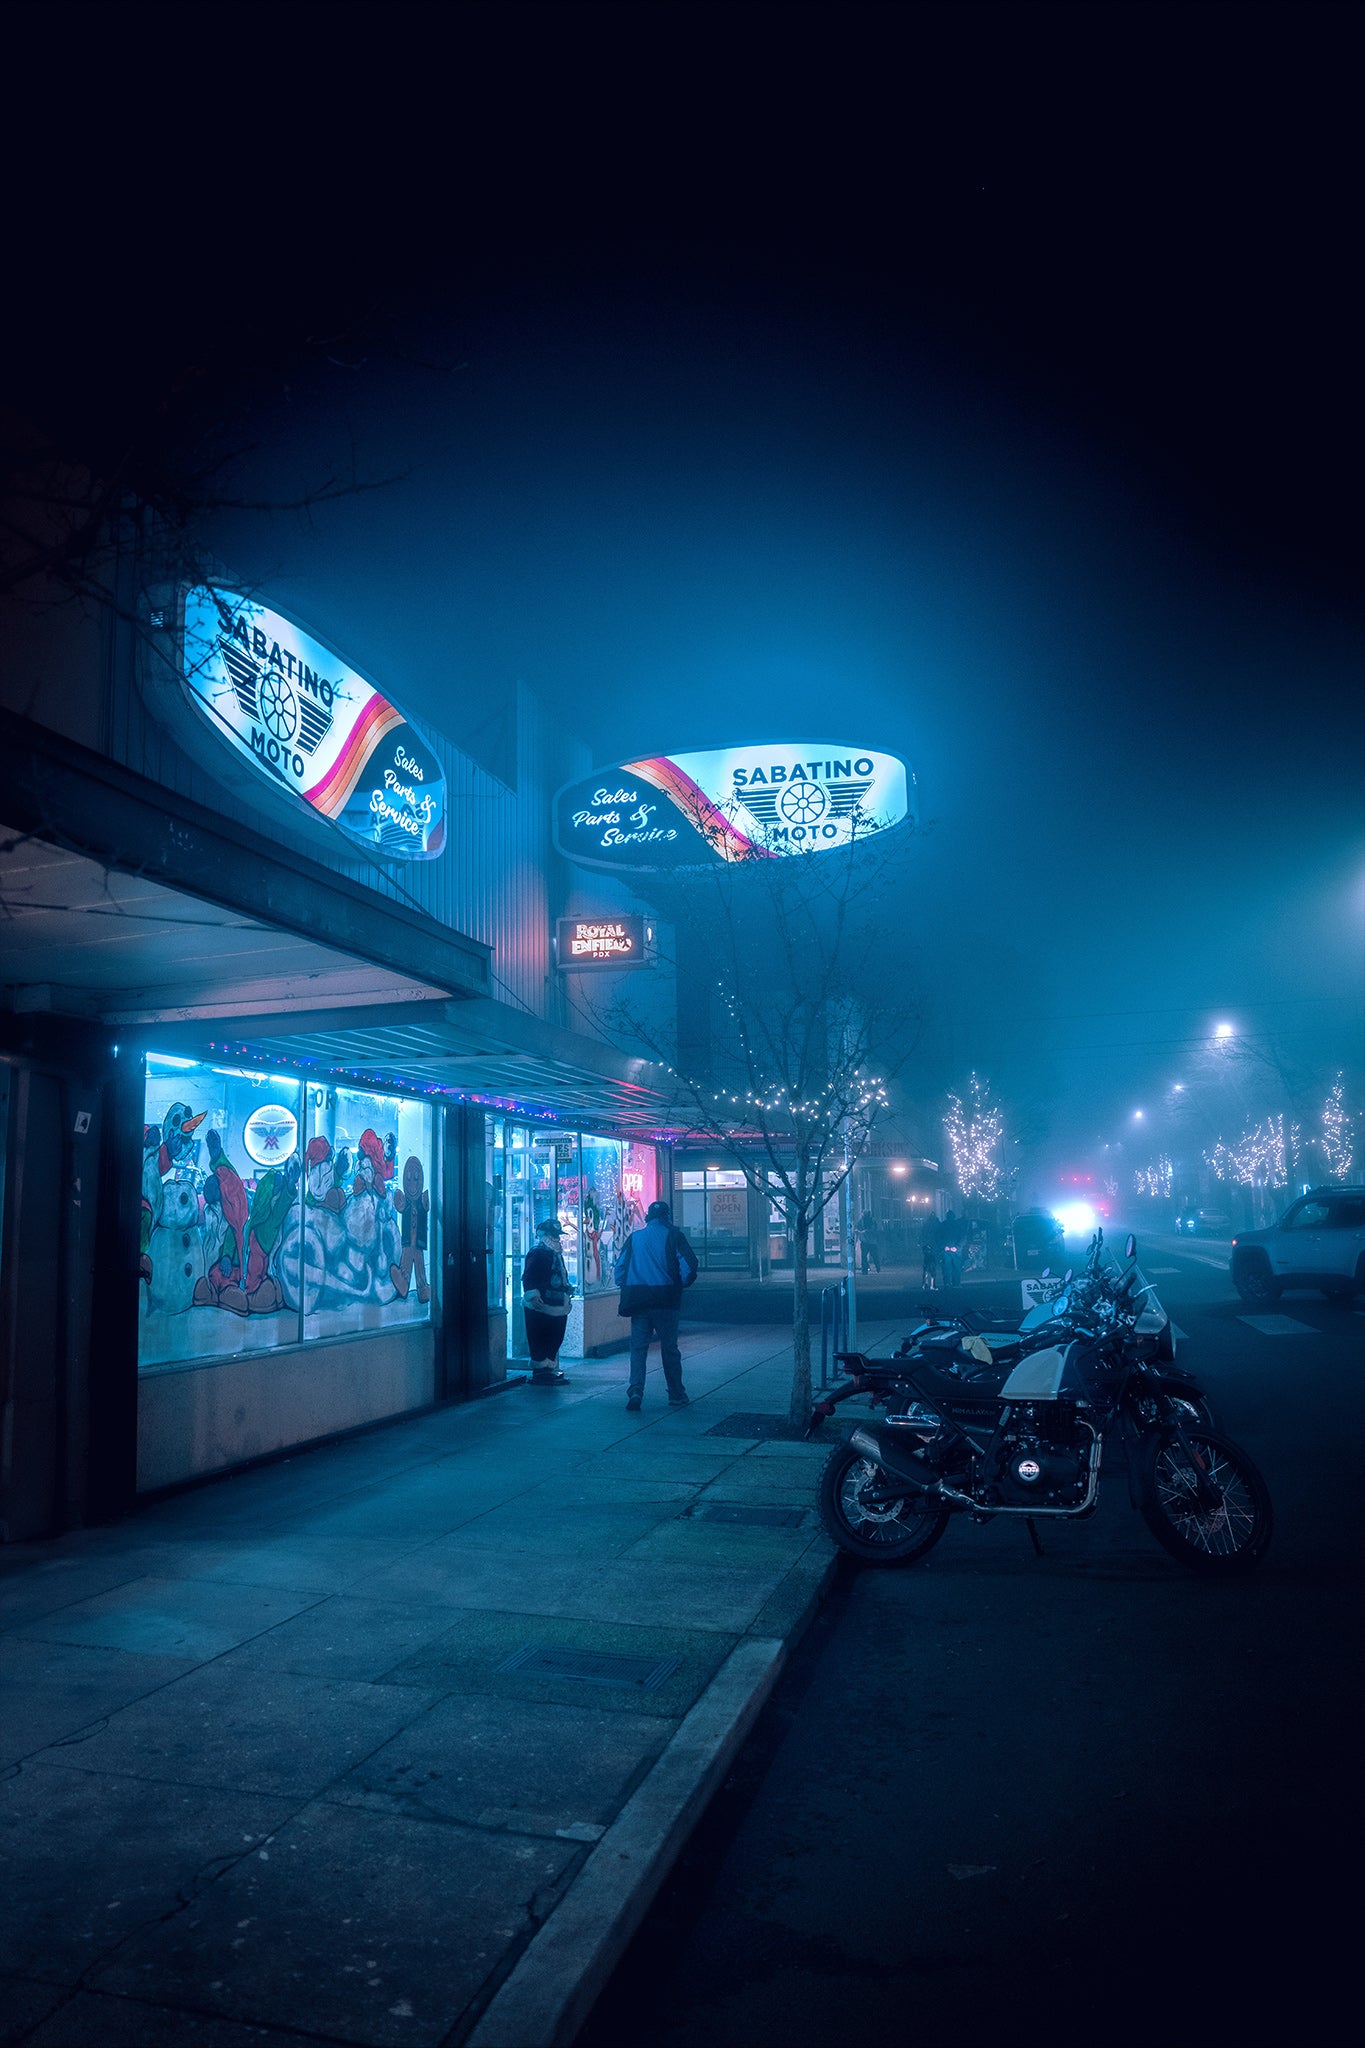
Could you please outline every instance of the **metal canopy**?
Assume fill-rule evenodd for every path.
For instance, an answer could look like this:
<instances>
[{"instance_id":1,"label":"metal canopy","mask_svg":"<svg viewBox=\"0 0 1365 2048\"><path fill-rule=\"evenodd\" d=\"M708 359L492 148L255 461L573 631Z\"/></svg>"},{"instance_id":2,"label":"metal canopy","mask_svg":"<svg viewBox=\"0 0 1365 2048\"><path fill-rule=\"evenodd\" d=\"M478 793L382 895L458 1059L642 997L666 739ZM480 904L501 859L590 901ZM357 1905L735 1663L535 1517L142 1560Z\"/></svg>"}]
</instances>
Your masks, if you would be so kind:
<instances>
[{"instance_id":1,"label":"metal canopy","mask_svg":"<svg viewBox=\"0 0 1365 2048\"><path fill-rule=\"evenodd\" d=\"M143 876L123 873L82 854L0 827L0 983L8 985L15 1008L90 1017L118 1027L287 1009L311 1010L432 997L440 991L402 974Z\"/></svg>"},{"instance_id":2,"label":"metal canopy","mask_svg":"<svg viewBox=\"0 0 1365 2048\"><path fill-rule=\"evenodd\" d=\"M610 1127L641 1135L670 1136L670 1079L661 1067L485 998L466 1001L432 1001L337 1011L304 1018L286 1015L162 1029L155 1034L155 1046L264 1066L275 1063L310 1067L328 1076L479 1101L514 1114Z\"/></svg>"}]
</instances>

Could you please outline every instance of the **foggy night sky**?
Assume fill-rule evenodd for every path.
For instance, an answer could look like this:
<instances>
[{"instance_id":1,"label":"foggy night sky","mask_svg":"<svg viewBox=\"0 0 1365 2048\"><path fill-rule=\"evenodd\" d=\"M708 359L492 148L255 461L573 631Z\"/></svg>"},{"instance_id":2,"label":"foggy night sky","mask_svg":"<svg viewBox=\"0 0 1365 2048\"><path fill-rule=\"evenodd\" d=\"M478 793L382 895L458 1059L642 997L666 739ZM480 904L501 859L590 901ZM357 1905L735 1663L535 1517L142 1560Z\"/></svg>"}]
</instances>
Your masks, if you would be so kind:
<instances>
[{"instance_id":1,"label":"foggy night sky","mask_svg":"<svg viewBox=\"0 0 1365 2048\"><path fill-rule=\"evenodd\" d=\"M650 7L11 9L10 47L46 85L18 142L34 204L17 231L31 314L8 387L69 442L111 445L190 361L201 421L238 446L251 485L290 495L346 463L399 481L311 516L223 520L217 548L456 742L518 675L593 745L595 762L760 738L823 737L899 752L915 770L927 819L913 900L878 910L920 966L928 1014L917 1093L985 1071L1056 1151L1095 1139L1170 1080L1215 1017L1273 1036L1292 1063L1360 1072L1365 865L1358 546L1358 171L1348 152L1354 10L1324 7Z\"/></svg>"}]
</instances>

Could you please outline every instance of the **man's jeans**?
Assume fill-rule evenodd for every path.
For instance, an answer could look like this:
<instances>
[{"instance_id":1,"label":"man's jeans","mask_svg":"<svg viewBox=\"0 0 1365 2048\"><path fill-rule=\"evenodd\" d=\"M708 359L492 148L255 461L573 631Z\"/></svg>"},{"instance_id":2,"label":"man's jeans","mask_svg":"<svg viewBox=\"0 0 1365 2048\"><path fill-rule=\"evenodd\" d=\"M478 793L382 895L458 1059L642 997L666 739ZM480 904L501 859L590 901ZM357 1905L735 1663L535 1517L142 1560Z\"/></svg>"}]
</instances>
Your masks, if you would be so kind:
<instances>
[{"instance_id":1,"label":"man's jeans","mask_svg":"<svg viewBox=\"0 0 1365 2048\"><path fill-rule=\"evenodd\" d=\"M681 1357L678 1342L680 1310L676 1308L654 1308L634 1311L630 1319L631 1332L629 1394L643 1396L647 1355L652 1337L657 1336L661 1350L663 1370L668 1393L672 1396L682 1392Z\"/></svg>"},{"instance_id":2,"label":"man's jeans","mask_svg":"<svg viewBox=\"0 0 1365 2048\"><path fill-rule=\"evenodd\" d=\"M962 1254L960 1250L945 1249L942 1254L944 1284L945 1288L955 1288L961 1284L962 1272Z\"/></svg>"}]
</instances>

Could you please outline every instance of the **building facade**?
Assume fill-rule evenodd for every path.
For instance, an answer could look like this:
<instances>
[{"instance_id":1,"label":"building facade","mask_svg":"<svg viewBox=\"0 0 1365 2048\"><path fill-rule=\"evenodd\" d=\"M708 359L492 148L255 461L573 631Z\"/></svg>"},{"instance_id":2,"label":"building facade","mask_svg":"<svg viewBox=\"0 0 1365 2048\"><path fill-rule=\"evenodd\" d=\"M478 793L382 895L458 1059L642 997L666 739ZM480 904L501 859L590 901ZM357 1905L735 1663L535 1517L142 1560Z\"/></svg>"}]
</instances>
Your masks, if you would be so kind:
<instances>
[{"instance_id":1,"label":"building facade","mask_svg":"<svg viewBox=\"0 0 1365 2048\"><path fill-rule=\"evenodd\" d=\"M138 588L136 563L122 563L105 603L36 605L3 619L0 997L0 1535L15 1540L122 1510L140 1495L500 1384L525 1351L518 1276L537 1222L555 1214L579 1289L565 1351L598 1350L619 1338L610 1268L622 1235L672 1183L660 1071L611 1047L567 996L550 939L557 915L640 913L621 882L576 874L550 842L551 795L587 758L522 687L506 708L513 739L497 774L386 696L380 648L365 673L265 600Z\"/></svg>"}]
</instances>

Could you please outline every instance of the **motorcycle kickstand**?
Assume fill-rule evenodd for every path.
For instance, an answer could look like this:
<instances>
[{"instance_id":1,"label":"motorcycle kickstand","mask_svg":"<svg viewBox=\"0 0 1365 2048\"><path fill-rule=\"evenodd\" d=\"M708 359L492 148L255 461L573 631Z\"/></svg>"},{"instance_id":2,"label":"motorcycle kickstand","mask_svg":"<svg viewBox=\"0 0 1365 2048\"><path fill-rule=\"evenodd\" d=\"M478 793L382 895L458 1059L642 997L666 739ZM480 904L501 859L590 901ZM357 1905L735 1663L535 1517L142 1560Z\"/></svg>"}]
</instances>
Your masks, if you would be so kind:
<instances>
[{"instance_id":1,"label":"motorcycle kickstand","mask_svg":"<svg viewBox=\"0 0 1365 2048\"><path fill-rule=\"evenodd\" d=\"M1040 1557L1045 1553L1033 1518L1029 1516L1026 1520L1026 1526L1036 1555Z\"/></svg>"}]
</instances>

